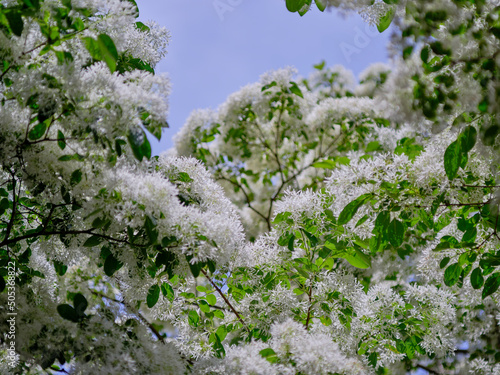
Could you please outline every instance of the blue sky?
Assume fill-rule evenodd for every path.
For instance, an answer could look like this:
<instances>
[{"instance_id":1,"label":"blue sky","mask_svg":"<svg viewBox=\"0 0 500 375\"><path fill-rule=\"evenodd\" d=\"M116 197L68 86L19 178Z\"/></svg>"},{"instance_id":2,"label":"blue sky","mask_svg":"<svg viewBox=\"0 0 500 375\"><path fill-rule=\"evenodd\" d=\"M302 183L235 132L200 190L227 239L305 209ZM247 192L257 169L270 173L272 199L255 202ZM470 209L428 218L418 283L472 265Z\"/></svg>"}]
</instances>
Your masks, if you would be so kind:
<instances>
[{"instance_id":1,"label":"blue sky","mask_svg":"<svg viewBox=\"0 0 500 375\"><path fill-rule=\"evenodd\" d=\"M353 71L356 75L373 62L388 60L386 48L390 33L389 29L380 35L374 28L369 28L359 16L351 15L345 19L336 12L321 13L315 8L303 17L287 12L284 0L136 0L140 10L140 21L153 20L170 30L171 38L168 54L156 68L157 73L167 73L173 85L170 100L169 129L165 130L161 142L151 141L154 155L172 147L172 137L183 124L191 111L200 108L217 108L229 95L248 83L257 81L260 75L267 71L287 66L295 66L301 75L306 76L312 69L312 65L326 59L328 65L342 64Z\"/></svg>"}]
</instances>

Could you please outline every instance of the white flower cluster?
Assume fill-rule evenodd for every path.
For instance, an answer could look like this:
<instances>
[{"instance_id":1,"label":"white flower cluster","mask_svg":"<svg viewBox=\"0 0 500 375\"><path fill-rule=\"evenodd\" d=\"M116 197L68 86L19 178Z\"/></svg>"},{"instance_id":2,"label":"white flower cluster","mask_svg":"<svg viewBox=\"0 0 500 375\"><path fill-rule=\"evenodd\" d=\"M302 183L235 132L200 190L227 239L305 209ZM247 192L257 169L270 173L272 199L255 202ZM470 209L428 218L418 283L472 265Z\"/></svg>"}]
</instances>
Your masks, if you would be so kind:
<instances>
[{"instance_id":1,"label":"white flower cluster","mask_svg":"<svg viewBox=\"0 0 500 375\"><path fill-rule=\"evenodd\" d=\"M306 331L302 325L292 320L288 320L282 323L274 324L271 330L272 339L265 343L256 342L236 347L230 347L223 361L213 359L199 362L194 370L195 374L205 374L209 373L218 374L281 374L292 375L298 373L310 375L335 373L352 375L370 374L371 372L363 363L356 358L350 358L343 355L336 343L328 336L320 333L311 334ZM265 349L271 349L270 355L265 353ZM269 355L266 360L263 355Z\"/></svg>"}]
</instances>

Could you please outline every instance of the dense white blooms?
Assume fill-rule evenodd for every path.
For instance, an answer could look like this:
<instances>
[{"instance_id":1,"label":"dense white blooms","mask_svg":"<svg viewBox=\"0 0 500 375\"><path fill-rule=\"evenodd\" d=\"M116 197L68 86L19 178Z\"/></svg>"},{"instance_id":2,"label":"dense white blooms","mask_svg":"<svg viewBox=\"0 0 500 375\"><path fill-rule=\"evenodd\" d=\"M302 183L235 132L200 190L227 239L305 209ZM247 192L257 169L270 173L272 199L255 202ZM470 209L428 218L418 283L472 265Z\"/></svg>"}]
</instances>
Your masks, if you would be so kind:
<instances>
[{"instance_id":1,"label":"dense white blooms","mask_svg":"<svg viewBox=\"0 0 500 375\"><path fill-rule=\"evenodd\" d=\"M500 267L497 166L498 126L496 116L498 101L499 2L417 1L322 1L322 5L357 11L370 23L385 28L394 15L393 62L368 67L357 80L347 68L319 63L308 78L298 78L292 67L264 73L258 82L242 87L215 110L196 110L175 138L175 148L160 156L152 156L148 135L160 138L168 112L169 80L152 70L165 54L170 34L157 24L134 22L138 12L132 0L24 1L22 6L3 0L0 12L0 53L4 59L0 76L0 316L16 310L16 368L9 364L11 324L0 321L0 373L43 374L62 369L70 374L324 374L402 374L420 367L436 373L498 374L498 339Z\"/></svg>"},{"instance_id":2,"label":"dense white blooms","mask_svg":"<svg viewBox=\"0 0 500 375\"><path fill-rule=\"evenodd\" d=\"M272 326L271 331L272 339L266 343L256 342L238 347L232 347L228 351L224 361L210 360L201 362L195 369L195 374L204 374L208 373L221 374L294 374L298 373L310 375L335 373L352 375L370 374L371 372L362 362L355 358L349 358L342 354L337 344L327 336L321 333L309 334L302 325L291 320L281 323L277 323ZM278 364L263 358L260 352L270 348L278 360Z\"/></svg>"}]
</instances>

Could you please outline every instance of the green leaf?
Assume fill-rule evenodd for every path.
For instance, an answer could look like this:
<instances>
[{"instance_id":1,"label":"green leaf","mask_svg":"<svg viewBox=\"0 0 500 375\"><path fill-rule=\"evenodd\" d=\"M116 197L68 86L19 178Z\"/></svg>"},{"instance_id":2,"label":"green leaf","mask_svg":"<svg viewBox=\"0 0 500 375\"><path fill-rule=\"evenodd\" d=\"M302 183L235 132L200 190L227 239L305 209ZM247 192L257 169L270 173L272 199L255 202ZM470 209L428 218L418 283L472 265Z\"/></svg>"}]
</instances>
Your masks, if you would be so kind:
<instances>
[{"instance_id":1,"label":"green leaf","mask_svg":"<svg viewBox=\"0 0 500 375\"><path fill-rule=\"evenodd\" d=\"M54 267L56 272L59 276L63 276L66 272L68 268L68 267L61 262L57 261L54 261Z\"/></svg>"},{"instance_id":2,"label":"green leaf","mask_svg":"<svg viewBox=\"0 0 500 375\"><path fill-rule=\"evenodd\" d=\"M150 160L151 156L151 147L146 135L144 131L140 130L141 131L131 131L128 136L128 139L134 155L137 160L141 161L145 157Z\"/></svg>"},{"instance_id":3,"label":"green leaf","mask_svg":"<svg viewBox=\"0 0 500 375\"><path fill-rule=\"evenodd\" d=\"M270 88L277 86L277 82L276 81L272 81L271 83L264 85L261 89L262 92L268 90Z\"/></svg>"},{"instance_id":4,"label":"green leaf","mask_svg":"<svg viewBox=\"0 0 500 375\"><path fill-rule=\"evenodd\" d=\"M84 312L88 306L88 303L86 299L81 293L77 293L74 297L73 299L74 303L74 309L76 313L79 317L81 317L85 316Z\"/></svg>"},{"instance_id":5,"label":"green leaf","mask_svg":"<svg viewBox=\"0 0 500 375\"><path fill-rule=\"evenodd\" d=\"M326 9L326 2L323 1L325 0L315 0L316 5L318 9L322 12Z\"/></svg>"},{"instance_id":6,"label":"green leaf","mask_svg":"<svg viewBox=\"0 0 500 375\"><path fill-rule=\"evenodd\" d=\"M462 267L457 263L455 263L451 265L445 270L444 277L445 284L448 286L451 286L457 283L459 279L460 275L462 271Z\"/></svg>"},{"instance_id":7,"label":"green leaf","mask_svg":"<svg viewBox=\"0 0 500 375\"><path fill-rule=\"evenodd\" d=\"M380 142L376 141L369 142L366 148L366 152L371 152L376 151L380 149Z\"/></svg>"},{"instance_id":8,"label":"green leaf","mask_svg":"<svg viewBox=\"0 0 500 375\"><path fill-rule=\"evenodd\" d=\"M211 312L210 306L209 306L207 302L203 300L199 300L198 305L201 311L207 314Z\"/></svg>"},{"instance_id":9,"label":"green leaf","mask_svg":"<svg viewBox=\"0 0 500 375\"><path fill-rule=\"evenodd\" d=\"M79 161L83 161L84 159L81 155L77 154L72 154L74 155L64 155L58 158L59 161L69 161L74 160Z\"/></svg>"},{"instance_id":10,"label":"green leaf","mask_svg":"<svg viewBox=\"0 0 500 375\"><path fill-rule=\"evenodd\" d=\"M334 169L336 165L336 164L334 161L330 160L322 160L324 161L320 161L313 164L311 165L315 168L322 169Z\"/></svg>"},{"instance_id":11,"label":"green leaf","mask_svg":"<svg viewBox=\"0 0 500 375\"><path fill-rule=\"evenodd\" d=\"M346 205L340 214L338 219L338 223L339 225L343 225L349 222L354 216L360 207L368 200L372 197L372 194L364 194L359 197L353 201Z\"/></svg>"},{"instance_id":12,"label":"green leaf","mask_svg":"<svg viewBox=\"0 0 500 375\"><path fill-rule=\"evenodd\" d=\"M136 1L134 0L126 0L135 5L136 14L135 16L136 18L139 17L139 8Z\"/></svg>"},{"instance_id":13,"label":"green leaf","mask_svg":"<svg viewBox=\"0 0 500 375\"><path fill-rule=\"evenodd\" d=\"M425 63L427 63L429 59L430 49L430 47L428 46L424 46L421 51L421 60Z\"/></svg>"},{"instance_id":14,"label":"green leaf","mask_svg":"<svg viewBox=\"0 0 500 375\"><path fill-rule=\"evenodd\" d=\"M369 347L368 348L368 343L366 342L362 342L360 346L357 353L359 354L357 355L364 355L367 351Z\"/></svg>"},{"instance_id":15,"label":"green leaf","mask_svg":"<svg viewBox=\"0 0 500 375\"><path fill-rule=\"evenodd\" d=\"M216 332L215 332L221 342L226 338L228 332L227 331L226 327L223 325L222 325L217 328Z\"/></svg>"},{"instance_id":16,"label":"green leaf","mask_svg":"<svg viewBox=\"0 0 500 375\"><path fill-rule=\"evenodd\" d=\"M98 245L102 242L102 238L94 235L88 238L83 245L85 247L93 247Z\"/></svg>"},{"instance_id":17,"label":"green leaf","mask_svg":"<svg viewBox=\"0 0 500 375\"><path fill-rule=\"evenodd\" d=\"M216 268L216 264L212 259L211 261L210 259L206 261L207 265L207 268L208 266L210 272L213 273L215 272Z\"/></svg>"},{"instance_id":18,"label":"green leaf","mask_svg":"<svg viewBox=\"0 0 500 375\"><path fill-rule=\"evenodd\" d=\"M302 9L306 2L305 0L286 0L286 5L287 9L291 12L297 12Z\"/></svg>"},{"instance_id":19,"label":"green leaf","mask_svg":"<svg viewBox=\"0 0 500 375\"><path fill-rule=\"evenodd\" d=\"M467 126L462 132L459 137L459 138L461 145L461 151L464 153L468 153L474 146L476 142L477 138L477 133L476 129L472 126Z\"/></svg>"},{"instance_id":20,"label":"green leaf","mask_svg":"<svg viewBox=\"0 0 500 375\"><path fill-rule=\"evenodd\" d=\"M345 259L353 266L357 268L364 269L368 269L371 265L371 259L366 255L360 251L356 249L355 249L354 253L344 254L340 256Z\"/></svg>"},{"instance_id":21,"label":"green leaf","mask_svg":"<svg viewBox=\"0 0 500 375\"><path fill-rule=\"evenodd\" d=\"M369 248L371 253L374 254L380 251L384 250L384 249L387 244L386 240L384 242L383 234L379 232L376 232L375 235L370 238L369 244Z\"/></svg>"},{"instance_id":22,"label":"green leaf","mask_svg":"<svg viewBox=\"0 0 500 375\"><path fill-rule=\"evenodd\" d=\"M185 172L181 172L176 176L178 181L184 182L188 183L193 181L193 180L189 175L189 174Z\"/></svg>"},{"instance_id":23,"label":"green leaf","mask_svg":"<svg viewBox=\"0 0 500 375\"><path fill-rule=\"evenodd\" d=\"M110 221L99 217L95 219L94 219L92 223L92 227L95 228L102 228L106 226L106 225L110 223Z\"/></svg>"},{"instance_id":24,"label":"green leaf","mask_svg":"<svg viewBox=\"0 0 500 375\"><path fill-rule=\"evenodd\" d=\"M82 173L80 169L76 169L71 175L70 179L70 183L73 187L74 186L81 182L82 178Z\"/></svg>"},{"instance_id":25,"label":"green leaf","mask_svg":"<svg viewBox=\"0 0 500 375\"><path fill-rule=\"evenodd\" d=\"M217 301L215 296L213 294L209 294L205 296L206 299L209 304L213 306L215 305Z\"/></svg>"},{"instance_id":26,"label":"green leaf","mask_svg":"<svg viewBox=\"0 0 500 375\"><path fill-rule=\"evenodd\" d=\"M99 34L97 41L101 55L103 59L112 73L116 70L116 65L118 58L118 53L115 45L112 39L108 35L104 34Z\"/></svg>"},{"instance_id":27,"label":"green leaf","mask_svg":"<svg viewBox=\"0 0 500 375\"><path fill-rule=\"evenodd\" d=\"M303 96L302 92L298 86L295 82L290 82L291 85L290 90L292 93L302 98L303 98Z\"/></svg>"},{"instance_id":28,"label":"green leaf","mask_svg":"<svg viewBox=\"0 0 500 375\"><path fill-rule=\"evenodd\" d=\"M57 143L61 150L64 150L66 146L66 143L64 135L59 129L58 131L58 135L57 139L58 139Z\"/></svg>"},{"instance_id":29,"label":"green leaf","mask_svg":"<svg viewBox=\"0 0 500 375\"><path fill-rule=\"evenodd\" d=\"M291 214L291 212L280 212L279 215L278 213L272 223L274 224L278 224L284 221L286 221Z\"/></svg>"},{"instance_id":30,"label":"green leaf","mask_svg":"<svg viewBox=\"0 0 500 375\"><path fill-rule=\"evenodd\" d=\"M405 231L405 227L404 224L396 219L393 219L389 225L388 230L388 238L390 242L394 247L398 247L402 245L404 238Z\"/></svg>"},{"instance_id":31,"label":"green leaf","mask_svg":"<svg viewBox=\"0 0 500 375\"><path fill-rule=\"evenodd\" d=\"M117 271L124 265L120 262L118 260L113 254L109 254L106 258L104 265L104 271L106 275L111 277Z\"/></svg>"},{"instance_id":32,"label":"green leaf","mask_svg":"<svg viewBox=\"0 0 500 375\"><path fill-rule=\"evenodd\" d=\"M31 129L28 135L28 138L31 140L36 140L40 138L45 134L47 127L47 126L46 122L41 122Z\"/></svg>"},{"instance_id":33,"label":"green leaf","mask_svg":"<svg viewBox=\"0 0 500 375\"><path fill-rule=\"evenodd\" d=\"M378 367L376 366L377 364L378 354L375 352L373 352L369 355L368 360L369 362L372 367L374 368Z\"/></svg>"},{"instance_id":34,"label":"green leaf","mask_svg":"<svg viewBox=\"0 0 500 375\"><path fill-rule=\"evenodd\" d=\"M206 288L204 286L200 285L199 284L196 288L197 291L204 293L206 292Z\"/></svg>"},{"instance_id":35,"label":"green leaf","mask_svg":"<svg viewBox=\"0 0 500 375\"><path fill-rule=\"evenodd\" d=\"M197 278L199 275L203 266L203 264L204 263L200 262L193 264L188 261L189 266L191 271L193 275L193 277Z\"/></svg>"},{"instance_id":36,"label":"green leaf","mask_svg":"<svg viewBox=\"0 0 500 375\"><path fill-rule=\"evenodd\" d=\"M396 7L391 7L384 16L381 17L377 26L378 31L381 33L387 29L390 25L395 15Z\"/></svg>"},{"instance_id":37,"label":"green leaf","mask_svg":"<svg viewBox=\"0 0 500 375\"><path fill-rule=\"evenodd\" d=\"M305 0L304 3L304 7L299 10L298 12L300 16L302 16L306 14L309 10L312 0Z\"/></svg>"},{"instance_id":38,"label":"green leaf","mask_svg":"<svg viewBox=\"0 0 500 375\"><path fill-rule=\"evenodd\" d=\"M475 289L480 289L484 284L484 279L482 274L482 270L478 267L472 271L470 278L472 287Z\"/></svg>"},{"instance_id":39,"label":"green leaf","mask_svg":"<svg viewBox=\"0 0 500 375\"><path fill-rule=\"evenodd\" d=\"M87 50L92 58L93 59L99 61L103 58L102 57L100 49L98 42L94 39L90 37L84 37L82 39L84 43Z\"/></svg>"},{"instance_id":40,"label":"green leaf","mask_svg":"<svg viewBox=\"0 0 500 375\"><path fill-rule=\"evenodd\" d=\"M115 141L115 146L118 157L122 155L122 146L126 144L125 140L117 139Z\"/></svg>"},{"instance_id":41,"label":"green leaf","mask_svg":"<svg viewBox=\"0 0 500 375\"><path fill-rule=\"evenodd\" d=\"M57 306L57 310L60 316L65 319L74 322L78 322L80 318L79 316L73 307L67 304L62 304Z\"/></svg>"},{"instance_id":42,"label":"green leaf","mask_svg":"<svg viewBox=\"0 0 500 375\"><path fill-rule=\"evenodd\" d=\"M482 294L482 298L484 299L490 295L496 292L500 286L500 272L495 272L497 273L494 273L488 278L484 284L484 286Z\"/></svg>"},{"instance_id":43,"label":"green leaf","mask_svg":"<svg viewBox=\"0 0 500 375\"><path fill-rule=\"evenodd\" d=\"M188 314L188 322L191 326L196 327L197 327L199 320L200 319L198 313L194 310L190 310Z\"/></svg>"},{"instance_id":44,"label":"green leaf","mask_svg":"<svg viewBox=\"0 0 500 375\"><path fill-rule=\"evenodd\" d=\"M323 70L326 65L326 61L324 60L320 63L312 66L316 69L319 70Z\"/></svg>"},{"instance_id":45,"label":"green leaf","mask_svg":"<svg viewBox=\"0 0 500 375\"><path fill-rule=\"evenodd\" d=\"M21 36L24 26L24 24L20 13L12 9L8 12L4 12L5 16L8 20L9 26L13 33L17 36ZM4 11L2 8L2 12Z\"/></svg>"},{"instance_id":46,"label":"green leaf","mask_svg":"<svg viewBox=\"0 0 500 375\"><path fill-rule=\"evenodd\" d=\"M152 218L148 215L146 215L144 227L145 227L146 233L151 243L152 244L153 244L157 243L158 237L158 233L154 219Z\"/></svg>"},{"instance_id":47,"label":"green leaf","mask_svg":"<svg viewBox=\"0 0 500 375\"><path fill-rule=\"evenodd\" d=\"M139 29L141 31L146 32L150 31L150 28L148 26L141 22L136 22L135 24L138 30Z\"/></svg>"},{"instance_id":48,"label":"green leaf","mask_svg":"<svg viewBox=\"0 0 500 375\"><path fill-rule=\"evenodd\" d=\"M156 304L159 298L160 292L160 288L157 284L153 284L149 289L147 297L147 306L150 308L154 307Z\"/></svg>"},{"instance_id":49,"label":"green leaf","mask_svg":"<svg viewBox=\"0 0 500 375\"><path fill-rule=\"evenodd\" d=\"M259 353L261 356L270 362L273 363L277 362L278 359L276 354L275 351L271 348L268 348L261 350Z\"/></svg>"},{"instance_id":50,"label":"green leaf","mask_svg":"<svg viewBox=\"0 0 500 375\"><path fill-rule=\"evenodd\" d=\"M315 247L318 243L319 242L317 238L313 235L307 231L305 230L303 230L303 232L308 239L312 247ZM293 236L292 238L294 238Z\"/></svg>"},{"instance_id":51,"label":"green leaf","mask_svg":"<svg viewBox=\"0 0 500 375\"><path fill-rule=\"evenodd\" d=\"M164 297L166 297L171 303L174 299L175 295L172 287L168 283L164 282L161 286L161 290Z\"/></svg>"},{"instance_id":52,"label":"green leaf","mask_svg":"<svg viewBox=\"0 0 500 375\"><path fill-rule=\"evenodd\" d=\"M477 231L476 227L472 227L465 232L462 238L462 242L468 243L476 241L475 240L477 235Z\"/></svg>"},{"instance_id":53,"label":"green leaf","mask_svg":"<svg viewBox=\"0 0 500 375\"><path fill-rule=\"evenodd\" d=\"M442 259L439 266L440 266L441 269L445 268L448 264L450 260L450 257L446 257Z\"/></svg>"},{"instance_id":54,"label":"green leaf","mask_svg":"<svg viewBox=\"0 0 500 375\"><path fill-rule=\"evenodd\" d=\"M462 155L460 144L458 141L455 141L449 145L445 152L444 157L444 165L445 171L449 180L453 180L457 175L460 164L461 163Z\"/></svg>"}]
</instances>

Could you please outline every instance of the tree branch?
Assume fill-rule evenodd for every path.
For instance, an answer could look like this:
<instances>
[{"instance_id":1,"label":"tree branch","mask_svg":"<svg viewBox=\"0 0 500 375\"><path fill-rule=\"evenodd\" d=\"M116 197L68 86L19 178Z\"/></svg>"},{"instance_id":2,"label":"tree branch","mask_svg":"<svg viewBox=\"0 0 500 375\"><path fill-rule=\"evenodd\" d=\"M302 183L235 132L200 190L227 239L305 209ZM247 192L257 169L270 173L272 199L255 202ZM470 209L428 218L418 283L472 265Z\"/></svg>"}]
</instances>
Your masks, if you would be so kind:
<instances>
[{"instance_id":1,"label":"tree branch","mask_svg":"<svg viewBox=\"0 0 500 375\"><path fill-rule=\"evenodd\" d=\"M443 375L441 373L426 366L419 364L415 365L419 368L420 368L430 373L431 374Z\"/></svg>"},{"instance_id":2,"label":"tree branch","mask_svg":"<svg viewBox=\"0 0 500 375\"><path fill-rule=\"evenodd\" d=\"M88 234L92 235L115 242L123 243L129 245L141 247L146 247L146 245L140 245L131 243L127 240L117 239L107 235L92 232L95 228L84 230L79 230L57 231L46 231L43 229L42 231L21 236L11 239L6 239L0 243L0 247L15 243L25 239L44 236L59 235L84 234Z\"/></svg>"},{"instance_id":3,"label":"tree branch","mask_svg":"<svg viewBox=\"0 0 500 375\"><path fill-rule=\"evenodd\" d=\"M14 173L15 172L9 171L12 177L13 189L12 188L13 194L13 204L12 208L11 217L7 226L5 235L4 240L1 244L0 242L0 248L8 243L4 243L8 238L9 237L12 230L16 214L16 208L17 204L16 200L16 181Z\"/></svg>"},{"instance_id":4,"label":"tree branch","mask_svg":"<svg viewBox=\"0 0 500 375\"><path fill-rule=\"evenodd\" d=\"M201 271L203 274L209 281L214 288L215 288L219 295L220 295L231 310L236 316L240 322L241 322L248 332L250 332L250 330L240 315L237 311L232 305L225 295L221 290L209 276L205 270L201 268Z\"/></svg>"},{"instance_id":5,"label":"tree branch","mask_svg":"<svg viewBox=\"0 0 500 375\"><path fill-rule=\"evenodd\" d=\"M217 179L218 180L222 180L227 181L232 184L238 187L243 193L247 202L247 206L258 215L265 220L268 226L268 229L271 230L270 221L270 217L267 217L253 207L251 204L249 196L244 189L242 185L223 176L222 176Z\"/></svg>"}]
</instances>

